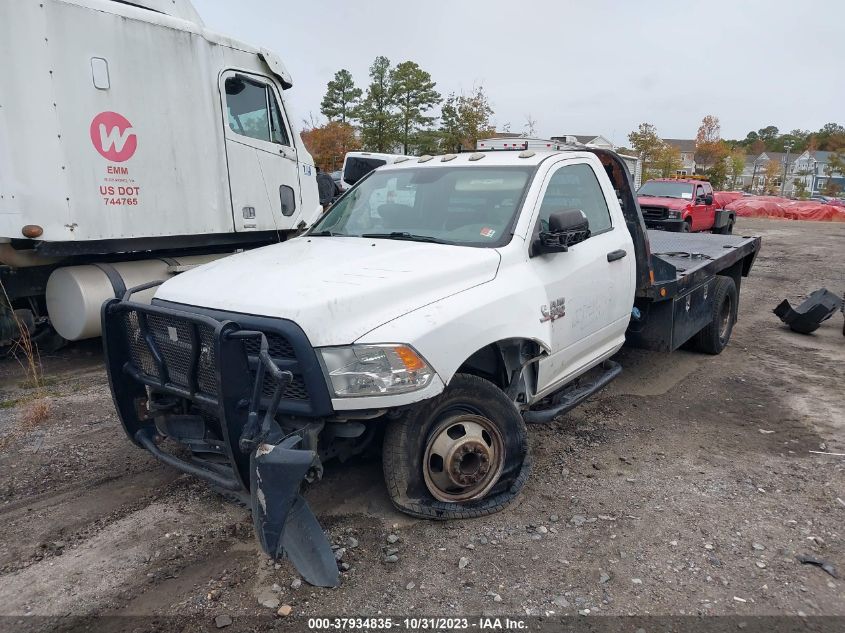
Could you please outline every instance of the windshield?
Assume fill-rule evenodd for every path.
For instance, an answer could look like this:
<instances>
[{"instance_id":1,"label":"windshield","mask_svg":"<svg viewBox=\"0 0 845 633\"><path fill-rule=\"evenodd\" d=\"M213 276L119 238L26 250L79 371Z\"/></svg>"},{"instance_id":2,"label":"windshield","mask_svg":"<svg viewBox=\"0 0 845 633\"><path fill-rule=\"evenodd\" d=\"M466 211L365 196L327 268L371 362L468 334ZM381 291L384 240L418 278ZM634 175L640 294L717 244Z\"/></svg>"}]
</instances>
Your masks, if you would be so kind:
<instances>
[{"instance_id":1,"label":"windshield","mask_svg":"<svg viewBox=\"0 0 845 633\"><path fill-rule=\"evenodd\" d=\"M688 183L657 181L651 181L644 184L638 191L638 195L645 196L672 198L677 198L691 200L693 196L693 187Z\"/></svg>"},{"instance_id":2,"label":"windshield","mask_svg":"<svg viewBox=\"0 0 845 633\"><path fill-rule=\"evenodd\" d=\"M502 244L529 182L534 167L459 167L409 168L374 172L339 201L310 231L309 235L357 236L437 242L475 246L497 246Z\"/></svg>"}]
</instances>

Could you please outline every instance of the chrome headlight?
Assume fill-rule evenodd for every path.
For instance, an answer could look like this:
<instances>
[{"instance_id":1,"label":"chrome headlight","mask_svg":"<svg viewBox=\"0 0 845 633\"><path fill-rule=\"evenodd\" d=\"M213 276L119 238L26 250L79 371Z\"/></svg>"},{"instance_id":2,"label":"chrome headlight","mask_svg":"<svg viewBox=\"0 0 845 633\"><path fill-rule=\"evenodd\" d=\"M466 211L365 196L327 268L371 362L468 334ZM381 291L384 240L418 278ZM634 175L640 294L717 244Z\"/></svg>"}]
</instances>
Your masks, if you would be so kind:
<instances>
[{"instance_id":1,"label":"chrome headlight","mask_svg":"<svg viewBox=\"0 0 845 633\"><path fill-rule=\"evenodd\" d=\"M319 349L321 354L328 384L335 396L340 398L349 397L388 395L411 392L424 388L430 383L435 373L425 360L410 346L399 344L383 344L379 345L354 345Z\"/></svg>"},{"instance_id":2,"label":"chrome headlight","mask_svg":"<svg viewBox=\"0 0 845 633\"><path fill-rule=\"evenodd\" d=\"M668 213L668 217L670 218L674 218L676 219L681 217L681 212L679 211L673 210L669 210Z\"/></svg>"}]
</instances>

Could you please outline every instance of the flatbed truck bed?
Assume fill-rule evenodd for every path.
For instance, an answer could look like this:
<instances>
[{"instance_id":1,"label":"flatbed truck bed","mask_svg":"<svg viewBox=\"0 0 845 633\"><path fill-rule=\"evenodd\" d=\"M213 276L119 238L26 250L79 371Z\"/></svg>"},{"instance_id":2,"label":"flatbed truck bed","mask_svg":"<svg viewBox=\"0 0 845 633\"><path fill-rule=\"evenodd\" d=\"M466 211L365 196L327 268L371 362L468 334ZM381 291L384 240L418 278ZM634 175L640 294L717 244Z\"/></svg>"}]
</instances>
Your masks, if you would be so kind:
<instances>
[{"instance_id":1,"label":"flatbed truck bed","mask_svg":"<svg viewBox=\"0 0 845 633\"><path fill-rule=\"evenodd\" d=\"M650 251L649 257L654 280L638 293L631 322L625 337L629 345L660 351L672 351L680 347L701 330L712 317L713 286L718 276L732 277L738 293L742 277L747 276L761 246L761 238L703 233L675 233L658 230L648 230L647 235Z\"/></svg>"}]
</instances>

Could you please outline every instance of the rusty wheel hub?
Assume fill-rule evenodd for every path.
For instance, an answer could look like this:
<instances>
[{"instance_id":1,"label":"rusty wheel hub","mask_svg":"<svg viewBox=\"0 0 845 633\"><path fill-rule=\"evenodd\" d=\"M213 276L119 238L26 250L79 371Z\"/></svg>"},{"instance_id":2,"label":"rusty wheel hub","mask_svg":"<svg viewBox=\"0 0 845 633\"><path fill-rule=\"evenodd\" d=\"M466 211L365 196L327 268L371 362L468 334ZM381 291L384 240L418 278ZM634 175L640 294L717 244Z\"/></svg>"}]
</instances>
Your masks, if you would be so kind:
<instances>
[{"instance_id":1,"label":"rusty wheel hub","mask_svg":"<svg viewBox=\"0 0 845 633\"><path fill-rule=\"evenodd\" d=\"M471 414L461 414L446 419L436 427L427 443L423 466L425 483L429 491L436 499L447 502L465 501L482 498L497 481L502 470L504 452L503 440L497 427L485 417Z\"/></svg>"}]
</instances>

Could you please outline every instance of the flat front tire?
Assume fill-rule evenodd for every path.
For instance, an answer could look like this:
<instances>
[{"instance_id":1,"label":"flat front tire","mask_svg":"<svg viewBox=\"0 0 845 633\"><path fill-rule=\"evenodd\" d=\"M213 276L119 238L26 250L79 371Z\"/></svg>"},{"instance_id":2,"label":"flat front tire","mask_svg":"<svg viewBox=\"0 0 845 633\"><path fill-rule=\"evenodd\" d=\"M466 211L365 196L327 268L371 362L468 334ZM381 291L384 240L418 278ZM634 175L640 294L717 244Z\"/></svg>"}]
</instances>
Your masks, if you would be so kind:
<instances>
[{"instance_id":1,"label":"flat front tire","mask_svg":"<svg viewBox=\"0 0 845 633\"><path fill-rule=\"evenodd\" d=\"M398 420L389 423L386 429L383 448L383 473L392 503L400 510L413 516L441 520L485 516L502 510L516 499L530 473L531 465L525 424L515 404L493 383L473 375L457 374L443 393L410 409Z\"/></svg>"}]
</instances>

